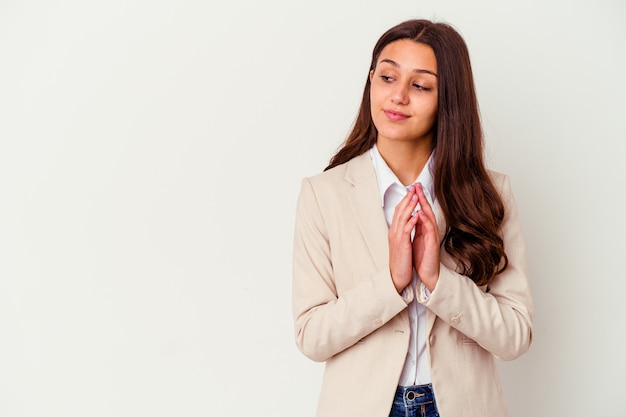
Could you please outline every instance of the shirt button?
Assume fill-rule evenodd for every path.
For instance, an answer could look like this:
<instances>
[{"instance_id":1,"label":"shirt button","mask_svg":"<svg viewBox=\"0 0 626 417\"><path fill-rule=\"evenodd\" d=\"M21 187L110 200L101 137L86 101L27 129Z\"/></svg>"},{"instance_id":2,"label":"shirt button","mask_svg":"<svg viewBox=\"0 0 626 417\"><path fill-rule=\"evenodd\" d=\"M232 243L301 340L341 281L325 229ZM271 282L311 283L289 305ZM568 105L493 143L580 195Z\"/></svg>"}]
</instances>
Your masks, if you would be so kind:
<instances>
[{"instance_id":1,"label":"shirt button","mask_svg":"<svg viewBox=\"0 0 626 417\"><path fill-rule=\"evenodd\" d=\"M377 326L381 326L382 324L382 320L380 319L376 319L375 318L374 323Z\"/></svg>"},{"instance_id":2,"label":"shirt button","mask_svg":"<svg viewBox=\"0 0 626 417\"><path fill-rule=\"evenodd\" d=\"M451 318L451 323L457 325L455 324L459 324L461 320L460 316L455 316Z\"/></svg>"}]
</instances>

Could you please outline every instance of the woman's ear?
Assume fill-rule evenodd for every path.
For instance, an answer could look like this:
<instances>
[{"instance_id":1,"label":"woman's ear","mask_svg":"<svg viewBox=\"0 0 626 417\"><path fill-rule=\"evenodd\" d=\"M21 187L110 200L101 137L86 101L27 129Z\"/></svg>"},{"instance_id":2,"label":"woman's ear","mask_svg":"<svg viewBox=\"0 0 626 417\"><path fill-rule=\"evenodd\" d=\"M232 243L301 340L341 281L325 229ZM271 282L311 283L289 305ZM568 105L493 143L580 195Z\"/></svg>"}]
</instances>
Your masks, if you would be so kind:
<instances>
[{"instance_id":1,"label":"woman's ear","mask_svg":"<svg viewBox=\"0 0 626 417\"><path fill-rule=\"evenodd\" d=\"M373 78L374 70L375 69L371 69L369 73L369 81L371 82Z\"/></svg>"}]
</instances>

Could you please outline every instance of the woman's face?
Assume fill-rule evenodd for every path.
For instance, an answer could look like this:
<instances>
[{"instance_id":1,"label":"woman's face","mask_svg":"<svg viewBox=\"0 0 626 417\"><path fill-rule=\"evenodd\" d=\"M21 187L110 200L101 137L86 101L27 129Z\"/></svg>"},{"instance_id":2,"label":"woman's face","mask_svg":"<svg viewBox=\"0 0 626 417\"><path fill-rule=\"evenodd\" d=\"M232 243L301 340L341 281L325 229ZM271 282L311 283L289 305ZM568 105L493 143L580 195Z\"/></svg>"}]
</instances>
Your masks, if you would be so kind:
<instances>
[{"instance_id":1,"label":"woman's face","mask_svg":"<svg viewBox=\"0 0 626 417\"><path fill-rule=\"evenodd\" d=\"M436 119L438 98L437 81L437 64L434 52L430 46L407 39L401 39L393 42L384 47L380 54L374 70L370 72L371 89L370 94L372 120L378 132L378 141L432 141L433 126Z\"/></svg>"}]
</instances>

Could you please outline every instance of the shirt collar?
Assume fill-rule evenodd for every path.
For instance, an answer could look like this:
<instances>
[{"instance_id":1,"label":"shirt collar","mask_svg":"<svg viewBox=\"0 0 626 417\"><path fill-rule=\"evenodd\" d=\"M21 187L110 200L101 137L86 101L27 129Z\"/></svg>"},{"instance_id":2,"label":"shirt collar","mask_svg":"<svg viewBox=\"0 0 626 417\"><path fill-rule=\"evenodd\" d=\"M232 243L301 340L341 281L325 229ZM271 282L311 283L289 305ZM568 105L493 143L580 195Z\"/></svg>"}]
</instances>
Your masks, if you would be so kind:
<instances>
[{"instance_id":1,"label":"shirt collar","mask_svg":"<svg viewBox=\"0 0 626 417\"><path fill-rule=\"evenodd\" d=\"M384 205L386 191L395 184L406 189L409 189L399 181L397 177L389 167L380 154L375 143L371 149L370 147L370 154L376 174L381 201ZM434 181L432 175L432 170L434 162L433 153L432 151L424 167L413 184L420 182L425 190L427 197L430 197L431 201L435 201L434 186Z\"/></svg>"}]
</instances>

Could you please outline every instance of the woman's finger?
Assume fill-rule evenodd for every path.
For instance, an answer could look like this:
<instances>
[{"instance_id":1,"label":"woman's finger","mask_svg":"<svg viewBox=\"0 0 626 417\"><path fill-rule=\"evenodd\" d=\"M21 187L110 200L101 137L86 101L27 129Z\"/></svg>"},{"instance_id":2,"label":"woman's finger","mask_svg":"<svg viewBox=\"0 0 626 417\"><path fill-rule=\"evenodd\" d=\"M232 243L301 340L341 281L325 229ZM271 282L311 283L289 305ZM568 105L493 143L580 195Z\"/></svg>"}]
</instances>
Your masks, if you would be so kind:
<instances>
[{"instance_id":1,"label":"woman's finger","mask_svg":"<svg viewBox=\"0 0 626 417\"><path fill-rule=\"evenodd\" d=\"M389 230L389 239L401 245L410 245L411 241L411 235L416 225L419 221L416 208L419 202L419 197L414 186L410 186L406 194L394 209L394 213Z\"/></svg>"},{"instance_id":2,"label":"woman's finger","mask_svg":"<svg viewBox=\"0 0 626 417\"><path fill-rule=\"evenodd\" d=\"M419 199L416 193L416 186L410 186L406 194L394 209L394 214L392 220L392 224L395 224L397 226L406 224L410 220L411 216L414 211ZM400 229L404 229L403 227Z\"/></svg>"},{"instance_id":3,"label":"woman's finger","mask_svg":"<svg viewBox=\"0 0 626 417\"><path fill-rule=\"evenodd\" d=\"M431 221L436 223L436 217L428 199L425 194L421 183L418 183L417 187L415 187L417 198L420 205L420 210L424 212L425 214Z\"/></svg>"}]
</instances>

